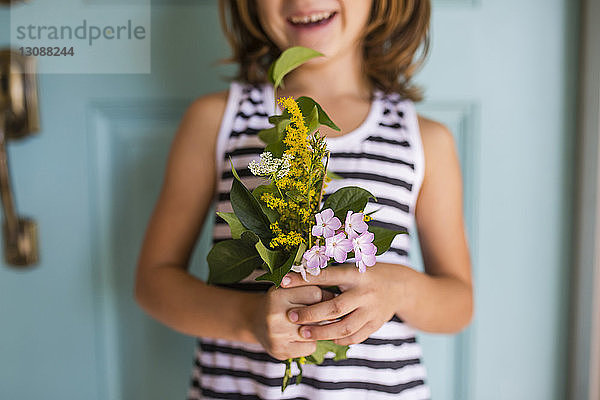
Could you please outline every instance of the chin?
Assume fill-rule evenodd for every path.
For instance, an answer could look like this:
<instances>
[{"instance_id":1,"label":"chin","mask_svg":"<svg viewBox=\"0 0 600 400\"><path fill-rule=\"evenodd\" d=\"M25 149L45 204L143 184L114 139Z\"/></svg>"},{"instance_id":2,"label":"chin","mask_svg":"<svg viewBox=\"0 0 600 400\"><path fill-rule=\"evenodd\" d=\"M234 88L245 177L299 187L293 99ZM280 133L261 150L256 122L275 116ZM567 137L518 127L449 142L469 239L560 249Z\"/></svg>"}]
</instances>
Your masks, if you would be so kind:
<instances>
[{"instance_id":1,"label":"chin","mask_svg":"<svg viewBox=\"0 0 600 400\"><path fill-rule=\"evenodd\" d=\"M321 53L326 57L329 58L335 55L338 51L327 44L320 41L316 42L305 41L303 42L298 42L293 44L292 46L301 46L305 47L310 48ZM315 60L321 60L324 58L316 58Z\"/></svg>"}]
</instances>

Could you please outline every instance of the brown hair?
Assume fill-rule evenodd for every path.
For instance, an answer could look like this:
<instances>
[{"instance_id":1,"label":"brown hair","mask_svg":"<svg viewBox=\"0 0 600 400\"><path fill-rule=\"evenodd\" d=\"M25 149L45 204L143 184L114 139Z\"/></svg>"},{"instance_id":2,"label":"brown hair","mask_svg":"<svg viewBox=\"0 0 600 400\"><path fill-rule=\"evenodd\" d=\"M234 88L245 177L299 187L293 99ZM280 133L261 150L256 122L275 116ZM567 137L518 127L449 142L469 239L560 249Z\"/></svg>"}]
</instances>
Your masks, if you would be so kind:
<instances>
[{"instance_id":1,"label":"brown hair","mask_svg":"<svg viewBox=\"0 0 600 400\"><path fill-rule=\"evenodd\" d=\"M371 14L363 35L363 58L364 72L374 87L387 92L397 92L404 97L417 101L422 100L422 91L411 83L411 79L424 62L429 50L430 0L373 0ZM267 81L266 74L269 66L281 51L268 37L259 23L255 0L220 0L220 17L225 34L233 50L233 56L226 61L238 63L240 68L236 78L251 83L261 83Z\"/></svg>"}]
</instances>

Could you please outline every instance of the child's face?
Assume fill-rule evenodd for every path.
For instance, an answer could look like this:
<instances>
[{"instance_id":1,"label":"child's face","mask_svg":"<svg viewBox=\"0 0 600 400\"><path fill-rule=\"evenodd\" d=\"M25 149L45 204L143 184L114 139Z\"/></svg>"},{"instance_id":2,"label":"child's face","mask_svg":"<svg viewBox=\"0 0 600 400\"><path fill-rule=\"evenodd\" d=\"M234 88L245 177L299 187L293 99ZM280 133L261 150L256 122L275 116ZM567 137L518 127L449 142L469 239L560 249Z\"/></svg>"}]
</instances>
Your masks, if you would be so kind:
<instances>
[{"instance_id":1,"label":"child's face","mask_svg":"<svg viewBox=\"0 0 600 400\"><path fill-rule=\"evenodd\" d=\"M362 32L368 21L373 0L256 0L260 22L264 30L269 37L279 48L283 50L289 47L299 45L312 48L325 54L328 58L359 49Z\"/></svg>"}]
</instances>

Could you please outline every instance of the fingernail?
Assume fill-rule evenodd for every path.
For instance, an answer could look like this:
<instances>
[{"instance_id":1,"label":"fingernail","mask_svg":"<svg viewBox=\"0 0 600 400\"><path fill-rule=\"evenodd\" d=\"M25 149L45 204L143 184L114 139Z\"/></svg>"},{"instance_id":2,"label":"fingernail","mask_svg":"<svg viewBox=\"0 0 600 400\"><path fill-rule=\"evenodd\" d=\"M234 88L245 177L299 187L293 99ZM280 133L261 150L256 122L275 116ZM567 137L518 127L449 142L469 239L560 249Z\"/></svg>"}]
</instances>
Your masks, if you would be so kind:
<instances>
[{"instance_id":1,"label":"fingernail","mask_svg":"<svg viewBox=\"0 0 600 400\"><path fill-rule=\"evenodd\" d=\"M282 287L283 286L286 286L290 284L291 282L291 278L287 276L284 276L281 282Z\"/></svg>"},{"instance_id":2,"label":"fingernail","mask_svg":"<svg viewBox=\"0 0 600 400\"><path fill-rule=\"evenodd\" d=\"M311 334L310 330L307 329L302 331L302 336L305 338L310 338L312 334Z\"/></svg>"},{"instance_id":3,"label":"fingernail","mask_svg":"<svg viewBox=\"0 0 600 400\"><path fill-rule=\"evenodd\" d=\"M289 319L293 322L299 321L298 320L298 316L297 312L293 312L293 311L289 313Z\"/></svg>"}]
</instances>

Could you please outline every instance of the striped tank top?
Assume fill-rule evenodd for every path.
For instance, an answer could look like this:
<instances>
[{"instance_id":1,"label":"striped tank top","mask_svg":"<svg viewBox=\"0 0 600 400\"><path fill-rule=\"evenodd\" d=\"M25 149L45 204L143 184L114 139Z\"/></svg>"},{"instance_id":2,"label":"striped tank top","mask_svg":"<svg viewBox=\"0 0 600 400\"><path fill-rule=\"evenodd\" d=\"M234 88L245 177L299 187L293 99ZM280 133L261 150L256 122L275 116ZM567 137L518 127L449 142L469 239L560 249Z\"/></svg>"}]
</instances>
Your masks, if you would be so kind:
<instances>
[{"instance_id":1,"label":"striped tank top","mask_svg":"<svg viewBox=\"0 0 600 400\"><path fill-rule=\"evenodd\" d=\"M282 395L280 387L284 369L283 363L267 354L260 344L250 344L219 339L198 338L187 400L206 399L238 399L375 400L380 399L421 400L430 398L430 390L426 383L426 370L422 362L422 352L413 328L395 316L362 343L351 345L346 360L336 361L327 357L322 365L304 365L301 385L291 384ZM376 257L376 261L411 266L409 255L411 237L415 235L414 209L424 173L424 158L415 108L412 102L395 94L375 92L367 118L357 129L340 137L326 139L331 154L328 169L345 179L331 181L325 190L324 197L345 186L359 186L368 190L377 198L377 202L370 200L364 212L377 210L369 224L397 230L407 230L409 234L396 235L388 252ZM275 109L272 87L268 85L253 85L233 82L230 87L228 99L217 142L217 188L214 201L217 211L232 212L229 195L233 177L228 161L230 157L243 182L250 190L265 182L263 178L253 176L247 166L250 161L257 158L265 147L257 135L260 130L269 127L268 117ZM228 225L218 216L214 224L213 243L231 238ZM237 285L231 285L244 290L267 290L254 280L254 274ZM298 372L293 366L294 375Z\"/></svg>"}]
</instances>

